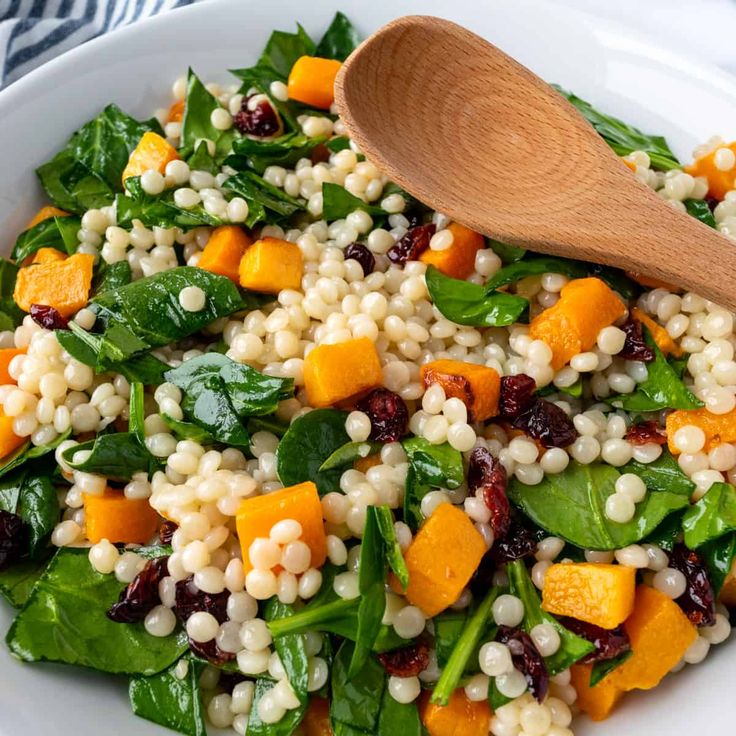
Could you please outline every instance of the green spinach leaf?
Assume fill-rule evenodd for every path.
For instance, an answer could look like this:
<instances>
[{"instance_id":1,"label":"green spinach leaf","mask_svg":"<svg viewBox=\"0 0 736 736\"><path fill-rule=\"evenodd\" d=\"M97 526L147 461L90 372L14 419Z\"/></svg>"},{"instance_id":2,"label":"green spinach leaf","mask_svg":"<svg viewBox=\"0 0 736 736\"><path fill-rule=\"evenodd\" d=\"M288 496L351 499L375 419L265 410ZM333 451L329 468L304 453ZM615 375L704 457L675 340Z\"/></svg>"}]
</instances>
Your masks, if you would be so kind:
<instances>
[{"instance_id":1,"label":"green spinach leaf","mask_svg":"<svg viewBox=\"0 0 736 736\"><path fill-rule=\"evenodd\" d=\"M211 121L211 113L220 107L218 101L206 88L190 68L188 74L186 100L182 122L181 143L183 149L183 156L186 160L194 153L198 143L204 139L212 141L216 148L215 160L220 161L231 151L234 134L234 129L222 130L215 128Z\"/></svg>"},{"instance_id":2,"label":"green spinach leaf","mask_svg":"<svg viewBox=\"0 0 736 736\"><path fill-rule=\"evenodd\" d=\"M630 649L611 659L598 661L594 664L592 669L589 683L590 687L594 687L602 681L606 677L616 669L627 661L633 654L633 650Z\"/></svg>"},{"instance_id":3,"label":"green spinach leaf","mask_svg":"<svg viewBox=\"0 0 736 736\"><path fill-rule=\"evenodd\" d=\"M279 221L292 215L297 212L306 211L306 203L304 199L292 197L279 188L272 185L252 171L243 171L230 177L224 182L223 187L233 192L247 201L249 206L249 216L245 224L251 226L262 219L271 222Z\"/></svg>"},{"instance_id":4,"label":"green spinach leaf","mask_svg":"<svg viewBox=\"0 0 736 736\"><path fill-rule=\"evenodd\" d=\"M524 249L516 246L505 244L499 241L493 240L489 240L489 246L499 257L503 264L510 264L520 260L526 255L527 251Z\"/></svg>"},{"instance_id":5,"label":"green spinach leaf","mask_svg":"<svg viewBox=\"0 0 736 736\"><path fill-rule=\"evenodd\" d=\"M47 564L47 560L40 561L34 560L24 560L0 570L0 594L13 608L20 608L25 605L35 584L42 574Z\"/></svg>"},{"instance_id":6,"label":"green spinach leaf","mask_svg":"<svg viewBox=\"0 0 736 736\"><path fill-rule=\"evenodd\" d=\"M290 684L301 704L302 708L306 707L308 700L308 682L309 668L308 657L306 652L304 635L291 633L281 636L274 639L274 646L278 654L287 676ZM272 598L267 605L265 615L267 622L288 617L294 614L292 607L279 602L277 598Z\"/></svg>"},{"instance_id":7,"label":"green spinach leaf","mask_svg":"<svg viewBox=\"0 0 736 736\"><path fill-rule=\"evenodd\" d=\"M360 43L360 38L356 30L350 21L343 13L338 11L324 35L317 45L314 55L316 56L344 61Z\"/></svg>"},{"instance_id":8,"label":"green spinach leaf","mask_svg":"<svg viewBox=\"0 0 736 736\"><path fill-rule=\"evenodd\" d=\"M714 590L715 595L718 596L733 566L736 555L736 532L732 532L705 544L698 550L708 566L709 578Z\"/></svg>"},{"instance_id":9,"label":"green spinach leaf","mask_svg":"<svg viewBox=\"0 0 736 736\"><path fill-rule=\"evenodd\" d=\"M403 736L423 736L426 732L422 725L416 703L398 703L386 688L383 695L376 732L376 736L395 736L399 734Z\"/></svg>"},{"instance_id":10,"label":"green spinach leaf","mask_svg":"<svg viewBox=\"0 0 736 736\"><path fill-rule=\"evenodd\" d=\"M324 183L322 187L323 201L323 211L322 216L325 221L330 222L347 217L352 211L361 210L373 216L386 216L388 213L378 206L369 204L349 192L342 185L331 183Z\"/></svg>"},{"instance_id":11,"label":"green spinach leaf","mask_svg":"<svg viewBox=\"0 0 736 736\"><path fill-rule=\"evenodd\" d=\"M322 464L319 469L320 472L341 468L351 465L357 460L367 457L380 451L382 445L378 442L367 440L360 442L349 442L335 450Z\"/></svg>"},{"instance_id":12,"label":"green spinach leaf","mask_svg":"<svg viewBox=\"0 0 736 736\"><path fill-rule=\"evenodd\" d=\"M627 473L632 473L637 475L642 479L649 490L666 491L684 495L691 496L695 489L695 485L682 470L677 462L665 448L660 457L651 463L641 463L635 460L630 461L620 469L622 474Z\"/></svg>"},{"instance_id":13,"label":"green spinach leaf","mask_svg":"<svg viewBox=\"0 0 736 736\"><path fill-rule=\"evenodd\" d=\"M444 669L459 639L466 627L468 615L468 611L461 611L447 610L433 619L435 634L435 643L437 658L440 667Z\"/></svg>"},{"instance_id":14,"label":"green spinach leaf","mask_svg":"<svg viewBox=\"0 0 736 736\"><path fill-rule=\"evenodd\" d=\"M383 505L374 508L379 530L382 536L385 550L386 558L390 567L393 571L404 589L408 588L409 582L409 572L400 546L396 534L394 524L394 517L392 512L388 505Z\"/></svg>"},{"instance_id":15,"label":"green spinach leaf","mask_svg":"<svg viewBox=\"0 0 736 736\"><path fill-rule=\"evenodd\" d=\"M71 432L69 430L59 435L54 441L44 445L32 445L30 441L23 444L14 452L3 459L3 463L0 467L0 477L3 477L12 471L22 466L29 461L39 458L53 451L64 441L69 438Z\"/></svg>"},{"instance_id":16,"label":"green spinach leaf","mask_svg":"<svg viewBox=\"0 0 736 736\"><path fill-rule=\"evenodd\" d=\"M132 273L130 265L126 260L109 264L101 263L94 284L94 291L96 294L115 289L128 284L132 281Z\"/></svg>"},{"instance_id":17,"label":"green spinach leaf","mask_svg":"<svg viewBox=\"0 0 736 736\"><path fill-rule=\"evenodd\" d=\"M588 275L586 268L577 261L549 256L536 256L517 261L502 268L487 281L485 288L487 292L492 292L503 286L514 283L526 277L548 273L556 273L563 274L571 278L583 278Z\"/></svg>"},{"instance_id":18,"label":"green spinach leaf","mask_svg":"<svg viewBox=\"0 0 736 736\"><path fill-rule=\"evenodd\" d=\"M79 245L76 234L81 226L81 219L76 216L65 217L51 217L43 220L34 226L22 232L17 239L11 255L14 261L20 263L42 248L53 248L69 255L73 254ZM72 231L74 237L72 242L68 236Z\"/></svg>"},{"instance_id":19,"label":"green spinach leaf","mask_svg":"<svg viewBox=\"0 0 736 736\"><path fill-rule=\"evenodd\" d=\"M736 531L736 488L727 483L714 483L702 498L689 508L686 512L683 519L684 540L686 545L691 549L696 549L729 533Z\"/></svg>"},{"instance_id":20,"label":"green spinach leaf","mask_svg":"<svg viewBox=\"0 0 736 736\"><path fill-rule=\"evenodd\" d=\"M144 387L141 382L134 381L130 385L129 412L129 431L138 441L140 445L145 446L145 430Z\"/></svg>"},{"instance_id":21,"label":"green spinach leaf","mask_svg":"<svg viewBox=\"0 0 736 736\"><path fill-rule=\"evenodd\" d=\"M129 481L135 473L142 472L150 475L160 468L160 463L138 439L136 435L130 432L119 432L121 433L101 434L94 439L71 447L62 453L63 460L73 469L88 473L98 474L117 481ZM73 460L79 452L90 452L89 457L79 463Z\"/></svg>"},{"instance_id":22,"label":"green spinach leaf","mask_svg":"<svg viewBox=\"0 0 736 736\"><path fill-rule=\"evenodd\" d=\"M328 143L326 137L318 137L310 138L302 133L294 131L269 141L255 140L245 137L236 139L233 144L233 155L225 159L225 164L239 170L249 168L262 175L266 168L270 166L281 166L285 168L294 168L300 158L309 158L316 147Z\"/></svg>"},{"instance_id":23,"label":"green spinach leaf","mask_svg":"<svg viewBox=\"0 0 736 736\"><path fill-rule=\"evenodd\" d=\"M13 296L18 269L18 266L6 259L0 258L0 329L5 330L11 330L22 322L25 314L16 304Z\"/></svg>"},{"instance_id":24,"label":"green spinach leaf","mask_svg":"<svg viewBox=\"0 0 736 736\"><path fill-rule=\"evenodd\" d=\"M716 228L716 224L714 216L708 204L705 200L687 199L684 202L686 209L689 214L702 222L706 225L712 228Z\"/></svg>"}]
</instances>

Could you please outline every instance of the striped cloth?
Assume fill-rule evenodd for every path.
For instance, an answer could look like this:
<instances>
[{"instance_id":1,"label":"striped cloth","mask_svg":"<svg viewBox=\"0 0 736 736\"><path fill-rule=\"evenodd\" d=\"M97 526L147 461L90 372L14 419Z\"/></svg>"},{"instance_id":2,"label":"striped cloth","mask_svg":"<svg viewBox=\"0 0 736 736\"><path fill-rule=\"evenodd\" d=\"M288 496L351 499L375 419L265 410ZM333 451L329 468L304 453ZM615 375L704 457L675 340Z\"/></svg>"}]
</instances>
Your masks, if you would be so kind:
<instances>
[{"instance_id":1,"label":"striped cloth","mask_svg":"<svg viewBox=\"0 0 736 736\"><path fill-rule=\"evenodd\" d=\"M0 86L6 86L31 70L60 54L106 32L167 10L190 4L196 0L0 0Z\"/></svg>"}]
</instances>

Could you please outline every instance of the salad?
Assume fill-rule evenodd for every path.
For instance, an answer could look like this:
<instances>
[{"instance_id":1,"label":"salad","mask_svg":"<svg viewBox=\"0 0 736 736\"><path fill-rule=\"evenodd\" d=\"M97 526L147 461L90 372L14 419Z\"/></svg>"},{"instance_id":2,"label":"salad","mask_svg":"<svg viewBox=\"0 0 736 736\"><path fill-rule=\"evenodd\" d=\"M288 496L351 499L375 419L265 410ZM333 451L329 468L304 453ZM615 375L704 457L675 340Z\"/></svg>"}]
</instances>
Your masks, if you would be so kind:
<instances>
[{"instance_id":1,"label":"salad","mask_svg":"<svg viewBox=\"0 0 736 736\"><path fill-rule=\"evenodd\" d=\"M577 714L606 719L629 691L654 689L668 674L699 663L730 634L728 606L736 606L736 338L732 314L710 301L641 275L532 253L491 240L429 209L381 175L350 140L332 102L335 75L359 39L348 19L339 12L321 40L276 30L254 67L233 70L233 84L204 83L193 70L173 84L173 103L147 121L136 120L111 103L36 172L47 201L0 263L0 590L17 613L5 642L22 662L62 662L122 676L135 714L188 736L202 736L210 725L250 736L422 736L570 736ZM736 144L713 138L683 167L662 137L647 135L561 89L637 177L675 208L736 239Z\"/></svg>"}]
</instances>

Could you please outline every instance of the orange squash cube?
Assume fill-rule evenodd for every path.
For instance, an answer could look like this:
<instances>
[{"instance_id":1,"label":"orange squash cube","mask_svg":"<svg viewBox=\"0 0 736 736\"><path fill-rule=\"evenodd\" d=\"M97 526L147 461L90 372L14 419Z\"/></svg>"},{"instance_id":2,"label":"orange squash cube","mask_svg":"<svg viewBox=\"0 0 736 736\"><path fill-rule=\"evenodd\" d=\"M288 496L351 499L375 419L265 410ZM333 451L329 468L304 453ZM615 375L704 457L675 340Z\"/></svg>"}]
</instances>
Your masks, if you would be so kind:
<instances>
[{"instance_id":1,"label":"orange squash cube","mask_svg":"<svg viewBox=\"0 0 736 736\"><path fill-rule=\"evenodd\" d=\"M482 365L457 360L439 359L421 366L420 375L426 389L433 384L441 384L447 398L459 398L466 404L470 421L483 421L498 414L498 405L501 379L498 373L492 368Z\"/></svg>"},{"instance_id":2,"label":"orange squash cube","mask_svg":"<svg viewBox=\"0 0 736 736\"><path fill-rule=\"evenodd\" d=\"M40 208L39 210L29 222L26 227L26 229L30 229L39 223L47 219L54 217L65 217L71 214L54 206L48 205Z\"/></svg>"},{"instance_id":3,"label":"orange squash cube","mask_svg":"<svg viewBox=\"0 0 736 736\"><path fill-rule=\"evenodd\" d=\"M419 260L435 267L447 276L458 279L465 279L472 274L475 268L475 260L477 252L485 248L485 241L482 235L453 221L447 228L453 235L453 244L448 248L440 251L428 249L421 254Z\"/></svg>"},{"instance_id":4,"label":"orange squash cube","mask_svg":"<svg viewBox=\"0 0 736 736\"><path fill-rule=\"evenodd\" d=\"M287 241L271 237L266 237L258 240L246 249L239 266L239 280L242 287L255 291L277 295L282 289L292 289L296 290L300 289L303 270L303 256L298 246Z\"/></svg>"},{"instance_id":5,"label":"orange squash cube","mask_svg":"<svg viewBox=\"0 0 736 736\"><path fill-rule=\"evenodd\" d=\"M715 156L718 149L727 148L736 154L736 141L729 144L718 147L698 158L691 165L684 167L685 171L695 177L704 176L708 182L708 196L720 200L724 199L727 192L735 188L736 166L724 171L715 166Z\"/></svg>"},{"instance_id":6,"label":"orange squash cube","mask_svg":"<svg viewBox=\"0 0 736 736\"><path fill-rule=\"evenodd\" d=\"M4 458L17 449L26 442L28 438L24 437L20 437L13 432L13 418L6 415L1 405L0 407L0 458Z\"/></svg>"},{"instance_id":7,"label":"orange squash cube","mask_svg":"<svg viewBox=\"0 0 736 736\"><path fill-rule=\"evenodd\" d=\"M120 491L107 488L104 493L99 495L83 494L85 517L86 535L89 541L93 543L106 539L112 543L139 544L147 543L156 533L160 524L160 518L147 499L129 499Z\"/></svg>"},{"instance_id":8,"label":"orange squash cube","mask_svg":"<svg viewBox=\"0 0 736 736\"><path fill-rule=\"evenodd\" d=\"M28 256L23 260L22 265L24 267L30 265L40 265L51 262L65 260L68 256L57 249L50 247L42 247L33 254Z\"/></svg>"},{"instance_id":9,"label":"orange squash cube","mask_svg":"<svg viewBox=\"0 0 736 736\"><path fill-rule=\"evenodd\" d=\"M336 403L359 395L382 384L383 376L380 361L374 344L369 338L365 337L334 344L325 344L312 349L304 360L304 382L308 400L310 405L317 408L330 406Z\"/></svg>"},{"instance_id":10,"label":"orange squash cube","mask_svg":"<svg viewBox=\"0 0 736 736\"><path fill-rule=\"evenodd\" d=\"M180 158L175 148L168 143L165 139L156 133L149 131L144 133L136 147L131 154L122 175L123 186L127 178L139 176L148 170L155 170L164 175L166 166L169 162Z\"/></svg>"},{"instance_id":11,"label":"orange squash cube","mask_svg":"<svg viewBox=\"0 0 736 736\"><path fill-rule=\"evenodd\" d=\"M226 277L239 284L239 270L241 260L246 250L253 242L249 235L240 227L231 225L214 228L200 258L198 266L203 269Z\"/></svg>"},{"instance_id":12,"label":"orange squash cube","mask_svg":"<svg viewBox=\"0 0 736 736\"><path fill-rule=\"evenodd\" d=\"M253 568L250 562L249 549L253 541L257 538L268 537L272 527L278 522L285 519L294 519L302 525L301 539L309 546L312 554L310 567L321 567L326 558L326 541L321 504L316 486L311 482L306 482L270 493L249 498L243 500L237 513L236 526L241 547L244 567L246 574Z\"/></svg>"},{"instance_id":13,"label":"orange squash cube","mask_svg":"<svg viewBox=\"0 0 736 736\"><path fill-rule=\"evenodd\" d=\"M571 682L577 692L577 704L583 712L587 713L593 721L601 721L606 719L624 695L624 691L616 684L615 671L592 687L590 685L590 680L593 664L576 664L571 667Z\"/></svg>"},{"instance_id":14,"label":"orange squash cube","mask_svg":"<svg viewBox=\"0 0 736 736\"><path fill-rule=\"evenodd\" d=\"M664 355L673 355L676 357L681 357L683 353L682 349L671 337L665 328L660 325L647 314L637 307L634 307L631 311L631 316L635 319L639 321L648 328L657 346Z\"/></svg>"},{"instance_id":15,"label":"orange squash cube","mask_svg":"<svg viewBox=\"0 0 736 736\"><path fill-rule=\"evenodd\" d=\"M681 452L674 443L675 433L684 426L692 425L700 428L705 434L706 439L704 451L708 452L720 444L736 442L736 409L721 415L713 414L705 408L694 410L676 410L667 415L665 422L665 427L668 440L668 448L674 456Z\"/></svg>"},{"instance_id":16,"label":"orange squash cube","mask_svg":"<svg viewBox=\"0 0 736 736\"><path fill-rule=\"evenodd\" d=\"M185 108L185 101L183 98L172 103L167 114L166 123L174 122L181 122L184 116Z\"/></svg>"},{"instance_id":17,"label":"orange squash cube","mask_svg":"<svg viewBox=\"0 0 736 736\"><path fill-rule=\"evenodd\" d=\"M463 688L458 688L452 694L446 706L430 703L429 693L422 694L419 706L420 718L430 736L488 736L491 716L491 712L488 701L472 701L468 699Z\"/></svg>"},{"instance_id":18,"label":"orange squash cube","mask_svg":"<svg viewBox=\"0 0 736 736\"><path fill-rule=\"evenodd\" d=\"M382 463L380 453L369 455L369 456L356 459L353 464L354 469L360 472L365 473L372 467L376 466Z\"/></svg>"},{"instance_id":19,"label":"orange squash cube","mask_svg":"<svg viewBox=\"0 0 736 736\"><path fill-rule=\"evenodd\" d=\"M303 736L333 736L329 713L329 699L321 697L312 697L301 725Z\"/></svg>"},{"instance_id":20,"label":"orange squash cube","mask_svg":"<svg viewBox=\"0 0 736 736\"><path fill-rule=\"evenodd\" d=\"M294 64L290 72L287 85L289 98L319 109L328 110L334 101L334 87L335 79L342 65L340 61L318 57L302 56Z\"/></svg>"},{"instance_id":21,"label":"orange squash cube","mask_svg":"<svg viewBox=\"0 0 736 736\"><path fill-rule=\"evenodd\" d=\"M725 605L732 608L736 606L736 564L734 564L724 583L719 596L719 600Z\"/></svg>"},{"instance_id":22,"label":"orange squash cube","mask_svg":"<svg viewBox=\"0 0 736 736\"><path fill-rule=\"evenodd\" d=\"M564 563L552 565L547 571L542 596L542 609L559 616L567 616L599 626L606 629L613 629L624 621L632 613L635 596L635 569L621 565L590 563Z\"/></svg>"},{"instance_id":23,"label":"orange squash cube","mask_svg":"<svg viewBox=\"0 0 736 736\"><path fill-rule=\"evenodd\" d=\"M16 384L16 381L9 375L9 366L12 359L18 355L24 354L27 352L27 348L5 348L0 350L0 385Z\"/></svg>"},{"instance_id":24,"label":"orange squash cube","mask_svg":"<svg viewBox=\"0 0 736 736\"><path fill-rule=\"evenodd\" d=\"M460 509L450 504L441 504L425 522L413 539L405 554L405 559L409 573L410 581L405 593L408 600L430 617L438 614L456 601L474 573L486 551L485 543L468 516ZM391 586L398 592L404 592L399 581L391 575Z\"/></svg>"}]
</instances>

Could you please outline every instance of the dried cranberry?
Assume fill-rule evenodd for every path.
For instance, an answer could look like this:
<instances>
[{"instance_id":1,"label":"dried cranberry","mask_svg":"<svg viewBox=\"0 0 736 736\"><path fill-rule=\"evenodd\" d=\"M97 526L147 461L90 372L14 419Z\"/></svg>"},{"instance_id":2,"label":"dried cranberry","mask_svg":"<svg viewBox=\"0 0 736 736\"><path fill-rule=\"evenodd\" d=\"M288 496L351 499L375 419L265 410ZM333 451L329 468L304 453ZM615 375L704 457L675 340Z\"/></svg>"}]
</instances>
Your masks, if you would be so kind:
<instances>
[{"instance_id":1,"label":"dried cranberry","mask_svg":"<svg viewBox=\"0 0 736 736\"><path fill-rule=\"evenodd\" d=\"M637 445L654 444L663 445L668 441L663 427L654 420L649 420L634 425L628 429L625 438L630 444Z\"/></svg>"},{"instance_id":2,"label":"dried cranberry","mask_svg":"<svg viewBox=\"0 0 736 736\"><path fill-rule=\"evenodd\" d=\"M325 163L329 161L331 156L331 151L322 142L312 149L310 159L313 165L320 163Z\"/></svg>"},{"instance_id":3,"label":"dried cranberry","mask_svg":"<svg viewBox=\"0 0 736 736\"><path fill-rule=\"evenodd\" d=\"M178 529L178 525L174 521L165 520L159 529L159 540L163 545L167 545L171 544L172 539L174 532Z\"/></svg>"},{"instance_id":4,"label":"dried cranberry","mask_svg":"<svg viewBox=\"0 0 736 736\"><path fill-rule=\"evenodd\" d=\"M685 577L687 583L685 593L676 600L676 602L695 626L712 626L715 622L715 597L713 588L708 576L706 564L699 554L681 544L675 546L670 555L670 567L680 571Z\"/></svg>"},{"instance_id":5,"label":"dried cranberry","mask_svg":"<svg viewBox=\"0 0 736 736\"><path fill-rule=\"evenodd\" d=\"M189 637L188 641L190 649L198 656L216 666L221 666L234 659L236 654L222 650L218 645L215 638L203 643L195 641Z\"/></svg>"},{"instance_id":6,"label":"dried cranberry","mask_svg":"<svg viewBox=\"0 0 736 736\"><path fill-rule=\"evenodd\" d=\"M505 376L501 378L499 402L499 416L509 419L513 419L528 409L535 399L536 383L534 379L524 373L512 376Z\"/></svg>"},{"instance_id":7,"label":"dried cranberry","mask_svg":"<svg viewBox=\"0 0 736 736\"><path fill-rule=\"evenodd\" d=\"M30 315L35 322L42 327L49 330L53 330L58 329L65 330L69 329L68 320L61 315L58 310L51 306L36 304L31 304L30 309Z\"/></svg>"},{"instance_id":8,"label":"dried cranberry","mask_svg":"<svg viewBox=\"0 0 736 736\"><path fill-rule=\"evenodd\" d=\"M397 264L403 264L410 260L417 260L420 254L429 247L429 241L436 231L436 227L434 224L418 225L410 229L407 232L397 243L388 250L387 255L390 261Z\"/></svg>"},{"instance_id":9,"label":"dried cranberry","mask_svg":"<svg viewBox=\"0 0 736 736\"><path fill-rule=\"evenodd\" d=\"M348 245L344 255L345 259L352 259L358 262L362 266L364 277L373 272L375 265L375 258L372 252L364 245L360 243L355 242Z\"/></svg>"},{"instance_id":10,"label":"dried cranberry","mask_svg":"<svg viewBox=\"0 0 736 736\"><path fill-rule=\"evenodd\" d=\"M537 547L537 540L533 532L512 519L507 534L503 538L495 540L490 549L486 554L498 564L501 564L526 557L535 554Z\"/></svg>"},{"instance_id":11,"label":"dried cranberry","mask_svg":"<svg viewBox=\"0 0 736 736\"><path fill-rule=\"evenodd\" d=\"M429 648L426 642L420 641L415 644L409 646L383 653L377 655L377 658L388 674L400 677L411 677L416 676L428 666L429 662Z\"/></svg>"},{"instance_id":12,"label":"dried cranberry","mask_svg":"<svg viewBox=\"0 0 736 736\"><path fill-rule=\"evenodd\" d=\"M183 623L194 613L200 611L208 612L216 618L221 625L227 620L227 601L230 595L227 590L214 594L206 593L197 588L193 582L193 575L176 583L175 601L174 612Z\"/></svg>"},{"instance_id":13,"label":"dried cranberry","mask_svg":"<svg viewBox=\"0 0 736 736\"><path fill-rule=\"evenodd\" d=\"M385 388L376 388L357 402L357 408L369 416L371 423L370 439L382 442L390 442L397 441L406 433L409 419L408 409L403 399L396 394Z\"/></svg>"},{"instance_id":14,"label":"dried cranberry","mask_svg":"<svg viewBox=\"0 0 736 736\"><path fill-rule=\"evenodd\" d=\"M108 618L119 623L132 623L142 621L153 608L160 603L159 590L159 582L168 575L168 556L148 561L143 569L120 594L118 602L112 605L107 614Z\"/></svg>"},{"instance_id":15,"label":"dried cranberry","mask_svg":"<svg viewBox=\"0 0 736 736\"><path fill-rule=\"evenodd\" d=\"M24 527L21 517L15 514L0 509L0 569L6 565L14 562L20 558L23 550L24 534Z\"/></svg>"},{"instance_id":16,"label":"dried cranberry","mask_svg":"<svg viewBox=\"0 0 736 736\"><path fill-rule=\"evenodd\" d=\"M595 650L582 659L581 663L591 663L599 661L612 659L627 651L631 648L629 637L622 625L610 630L573 618L563 617L559 620L563 626L575 634L591 642L595 646Z\"/></svg>"},{"instance_id":17,"label":"dried cranberry","mask_svg":"<svg viewBox=\"0 0 736 736\"><path fill-rule=\"evenodd\" d=\"M523 673L527 681L529 691L539 703L543 702L547 694L549 686L549 674L543 658L537 649L529 635L524 631L500 625L496 636L496 640L507 645L510 651L514 667Z\"/></svg>"},{"instance_id":18,"label":"dried cranberry","mask_svg":"<svg viewBox=\"0 0 736 736\"><path fill-rule=\"evenodd\" d=\"M555 404L544 399L536 399L529 408L512 422L515 427L524 431L532 438L539 441L545 448L556 447L560 448L569 446L577 438L577 432L572 421L564 411Z\"/></svg>"},{"instance_id":19,"label":"dried cranberry","mask_svg":"<svg viewBox=\"0 0 736 736\"><path fill-rule=\"evenodd\" d=\"M640 321L631 319L620 328L626 333L626 337L623 348L617 357L644 362L650 362L654 360L655 356L654 351L646 343L644 337L642 324Z\"/></svg>"},{"instance_id":20,"label":"dried cranberry","mask_svg":"<svg viewBox=\"0 0 736 736\"><path fill-rule=\"evenodd\" d=\"M281 124L278 114L272 104L265 95L258 94L248 96L243 98L240 111L234 117L234 127L243 134L256 137L270 137L278 134L281 128Z\"/></svg>"},{"instance_id":21,"label":"dried cranberry","mask_svg":"<svg viewBox=\"0 0 736 736\"><path fill-rule=\"evenodd\" d=\"M469 464L467 481L469 490L474 493L480 489L485 503L491 512L490 525L496 538L503 538L508 531L510 520L510 505L506 495L507 481L507 474L505 469L498 459L494 458L486 448L478 447L471 454Z\"/></svg>"}]
</instances>

